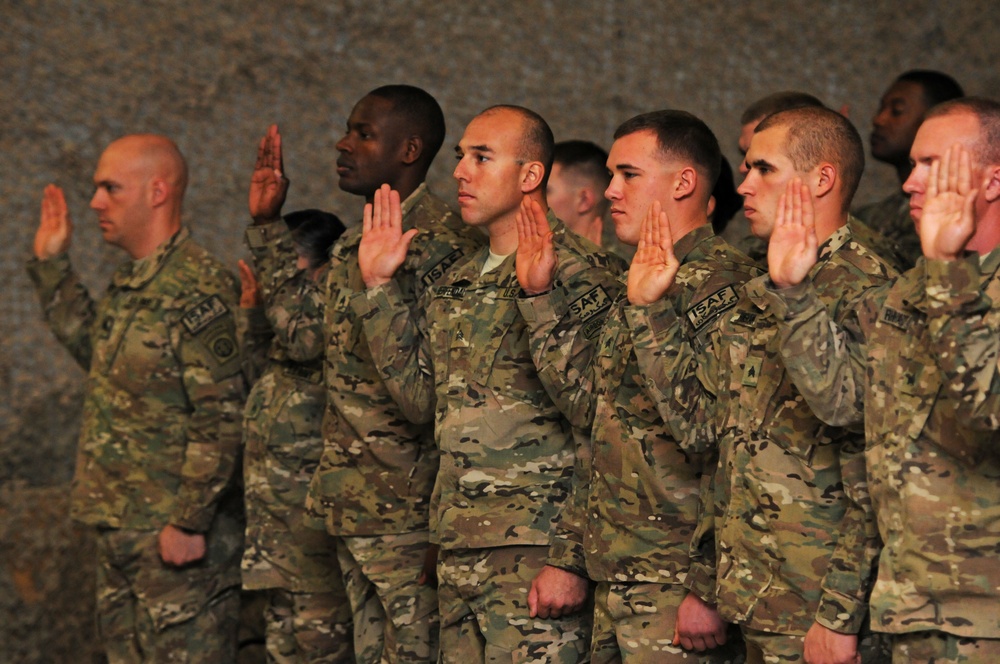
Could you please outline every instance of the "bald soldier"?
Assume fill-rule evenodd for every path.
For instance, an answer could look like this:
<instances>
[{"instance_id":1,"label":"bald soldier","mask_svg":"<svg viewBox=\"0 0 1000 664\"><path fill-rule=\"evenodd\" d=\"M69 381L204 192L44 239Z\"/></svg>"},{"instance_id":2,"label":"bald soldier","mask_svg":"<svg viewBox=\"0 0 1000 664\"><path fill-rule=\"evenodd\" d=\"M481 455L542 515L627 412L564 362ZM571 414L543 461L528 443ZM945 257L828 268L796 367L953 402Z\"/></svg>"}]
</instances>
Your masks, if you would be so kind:
<instances>
[{"instance_id":1,"label":"bald soldier","mask_svg":"<svg viewBox=\"0 0 1000 664\"><path fill-rule=\"evenodd\" d=\"M117 269L105 294L94 302L71 267L68 255L73 228L62 191L52 184L46 187L29 271L52 331L89 375L85 388L83 421L71 495L71 518L97 529L97 608L99 633L110 663L156 661L217 663L235 661L242 518L233 479L241 436L240 421L244 387L235 335L236 282L223 266L192 240L180 217L188 173L185 162L173 141L156 135L131 135L115 141L102 153L94 177L95 192L91 201L105 242L123 249L130 259Z\"/></svg>"}]
</instances>

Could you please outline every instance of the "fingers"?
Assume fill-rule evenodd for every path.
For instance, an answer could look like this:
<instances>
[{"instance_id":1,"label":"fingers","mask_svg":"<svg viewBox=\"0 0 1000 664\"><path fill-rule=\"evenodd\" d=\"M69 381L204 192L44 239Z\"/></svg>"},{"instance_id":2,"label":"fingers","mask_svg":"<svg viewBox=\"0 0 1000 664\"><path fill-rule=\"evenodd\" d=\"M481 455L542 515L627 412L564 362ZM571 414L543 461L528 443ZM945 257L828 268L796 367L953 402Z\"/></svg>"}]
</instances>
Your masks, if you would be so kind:
<instances>
[{"instance_id":1,"label":"fingers","mask_svg":"<svg viewBox=\"0 0 1000 664\"><path fill-rule=\"evenodd\" d=\"M956 146L951 146L942 157L938 177L938 189L939 193L957 190L957 160Z\"/></svg>"},{"instance_id":2,"label":"fingers","mask_svg":"<svg viewBox=\"0 0 1000 664\"><path fill-rule=\"evenodd\" d=\"M284 177L283 158L282 154L281 137L277 124L272 124L269 128L269 134L271 141L271 166L277 173L280 177Z\"/></svg>"},{"instance_id":3,"label":"fingers","mask_svg":"<svg viewBox=\"0 0 1000 664\"><path fill-rule=\"evenodd\" d=\"M534 224L534 232L540 237L545 237L551 232L546 215L538 201L526 197L524 198L528 199L528 206L531 213ZM525 203L522 199L522 205Z\"/></svg>"},{"instance_id":4,"label":"fingers","mask_svg":"<svg viewBox=\"0 0 1000 664\"><path fill-rule=\"evenodd\" d=\"M959 194L966 195L972 188L972 173L971 156L969 152L963 148L959 147L958 154L958 160L956 179L956 190Z\"/></svg>"},{"instance_id":5,"label":"fingers","mask_svg":"<svg viewBox=\"0 0 1000 664\"><path fill-rule=\"evenodd\" d=\"M661 230L659 222L659 218L662 208L659 201L653 201L650 207L647 211L647 217L650 227L650 234L651 246L659 247L661 240Z\"/></svg>"},{"instance_id":6,"label":"fingers","mask_svg":"<svg viewBox=\"0 0 1000 664\"><path fill-rule=\"evenodd\" d=\"M669 220L665 211L658 212L658 223L655 225L659 233L659 247L664 251L664 263L668 263L674 256L674 245ZM659 208L659 203L657 202L655 207Z\"/></svg>"}]
</instances>

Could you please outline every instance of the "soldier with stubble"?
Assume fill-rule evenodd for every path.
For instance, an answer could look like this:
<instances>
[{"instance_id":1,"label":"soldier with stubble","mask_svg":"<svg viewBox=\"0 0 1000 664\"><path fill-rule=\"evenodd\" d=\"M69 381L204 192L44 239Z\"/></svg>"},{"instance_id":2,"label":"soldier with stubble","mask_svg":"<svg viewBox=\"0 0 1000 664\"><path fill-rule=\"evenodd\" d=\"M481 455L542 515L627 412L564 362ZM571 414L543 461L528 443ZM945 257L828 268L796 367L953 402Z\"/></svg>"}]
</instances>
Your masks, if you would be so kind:
<instances>
[{"instance_id":1,"label":"soldier with stubble","mask_svg":"<svg viewBox=\"0 0 1000 664\"><path fill-rule=\"evenodd\" d=\"M116 270L106 294L93 301L71 267L68 255L73 230L62 191L53 185L46 187L30 271L51 329L88 374L79 447L71 495L72 519L97 529L98 556L97 607L99 633L110 662L168 661L217 663L235 661L242 516L233 478L240 445L240 418L244 392L234 321L237 293L234 277L192 239L180 216L187 179L186 163L174 143L160 135L130 135L115 141L102 153L94 177L95 193L90 202L105 241L126 251L130 259Z\"/></svg>"}]
</instances>

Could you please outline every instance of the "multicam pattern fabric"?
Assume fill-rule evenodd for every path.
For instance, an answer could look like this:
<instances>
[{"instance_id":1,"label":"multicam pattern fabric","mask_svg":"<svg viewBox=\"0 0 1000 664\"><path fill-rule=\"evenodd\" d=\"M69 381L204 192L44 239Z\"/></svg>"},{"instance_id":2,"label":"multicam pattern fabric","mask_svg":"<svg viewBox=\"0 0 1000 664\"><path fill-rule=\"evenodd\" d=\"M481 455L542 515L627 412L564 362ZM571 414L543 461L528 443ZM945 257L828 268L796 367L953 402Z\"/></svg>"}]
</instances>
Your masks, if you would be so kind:
<instances>
[{"instance_id":1,"label":"multicam pattern fabric","mask_svg":"<svg viewBox=\"0 0 1000 664\"><path fill-rule=\"evenodd\" d=\"M338 536L362 536L427 530L429 503L438 461L429 418L416 419L393 398L392 386L383 382L373 362L361 321L350 307L351 297L366 290L356 261L362 228L349 229L334 247L327 282L325 380L328 401L323 423L325 450L309 493L307 504L316 521ZM396 277L404 307L412 308L447 269L483 243L480 235L451 213L446 204L422 185L403 202L403 230L421 229L410 245L408 256Z\"/></svg>"},{"instance_id":2,"label":"multicam pattern fabric","mask_svg":"<svg viewBox=\"0 0 1000 664\"><path fill-rule=\"evenodd\" d=\"M591 453L581 475L591 481L574 482L574 509L564 508L549 563L601 581L681 584L687 574L689 545L698 516L700 477L714 470L715 450L692 451L680 448L660 414L637 355L647 352L649 364L661 362L663 358L650 346L634 349L633 336L648 336L647 307L630 307L625 292L627 274L607 296L612 302L604 327L592 342L582 343L561 329L582 305L560 290L519 302L531 333L531 346L542 382L574 426L592 433ZM673 286L663 297L665 313L691 343L702 347L719 316L735 304L737 288L757 272L751 261L715 236L707 225L682 237L674 248L682 263ZM679 386L659 384L660 389L671 390Z\"/></svg>"},{"instance_id":3,"label":"multicam pattern fabric","mask_svg":"<svg viewBox=\"0 0 1000 664\"><path fill-rule=\"evenodd\" d=\"M1000 250L980 258L974 254L955 262L921 260L893 283L868 294L840 328L829 325L806 283L786 295L785 333L789 367L822 419L847 423L865 421L870 490L884 544L871 600L873 630L895 633L934 630L962 637L1000 639L1000 618L996 612L1000 583L995 524L1000 520L1000 462L995 451L1000 421L1000 378L997 361L1000 343ZM813 345L820 352L801 352Z\"/></svg>"},{"instance_id":4,"label":"multicam pattern fabric","mask_svg":"<svg viewBox=\"0 0 1000 664\"><path fill-rule=\"evenodd\" d=\"M51 329L88 373L79 450L72 490L72 517L80 522L103 527L149 530L169 524L201 532L210 530L221 494L231 487L239 448L243 382L233 316L237 292L234 277L182 230L148 257L119 267L106 294L95 305L72 270L65 254L46 261L31 260L29 268Z\"/></svg>"},{"instance_id":5,"label":"multicam pattern fabric","mask_svg":"<svg viewBox=\"0 0 1000 664\"><path fill-rule=\"evenodd\" d=\"M853 214L875 231L881 234L889 243L901 261L901 266L893 266L903 270L911 268L922 255L922 250L919 237L909 211L909 196L901 190L880 201L862 206L855 210ZM872 246L874 250L881 252L881 248Z\"/></svg>"},{"instance_id":6,"label":"multicam pattern fabric","mask_svg":"<svg viewBox=\"0 0 1000 664\"><path fill-rule=\"evenodd\" d=\"M244 421L244 480L247 515L246 545L242 565L243 586L249 589L281 588L301 593L333 592L346 599L333 541L327 533L311 528L304 524L306 492L323 451L321 424L325 403L325 390L322 378L322 341L323 300L320 287L301 270L287 269L294 264L294 252L287 249L289 235L283 222L249 228L247 234L264 304L260 309L241 310L241 315L264 320L246 326L249 334L241 340L248 353L266 347L266 362L247 399Z\"/></svg>"},{"instance_id":7,"label":"multicam pattern fabric","mask_svg":"<svg viewBox=\"0 0 1000 664\"><path fill-rule=\"evenodd\" d=\"M489 250L484 248L448 273L446 281L429 289L417 319L405 304L396 281L370 290L353 300L358 314L365 318L365 331L386 383L394 384L394 393L407 400L406 410L424 419L435 413L435 435L442 455L434 496L434 533L444 549L528 545L548 546L558 512L567 499L574 468L575 444L569 425L539 379L528 346L528 328L516 305L521 291L515 272L515 255L509 257L495 269L479 275ZM550 213L549 222L554 231L559 277L570 301L579 303L577 314L564 323L571 327L583 327L579 334L592 339L599 332L617 286L609 267L609 259L589 242L569 232Z\"/></svg>"}]
</instances>

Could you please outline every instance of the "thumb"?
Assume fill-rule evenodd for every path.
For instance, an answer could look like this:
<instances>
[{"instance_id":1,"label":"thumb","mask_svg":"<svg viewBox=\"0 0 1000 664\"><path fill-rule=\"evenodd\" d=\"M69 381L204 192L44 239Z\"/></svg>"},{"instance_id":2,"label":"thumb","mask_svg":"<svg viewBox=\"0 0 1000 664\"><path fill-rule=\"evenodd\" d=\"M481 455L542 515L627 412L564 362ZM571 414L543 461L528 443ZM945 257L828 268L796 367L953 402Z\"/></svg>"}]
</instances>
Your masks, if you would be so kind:
<instances>
[{"instance_id":1,"label":"thumb","mask_svg":"<svg viewBox=\"0 0 1000 664\"><path fill-rule=\"evenodd\" d=\"M529 613L529 617L534 618L537 616L538 595L535 583L533 582L530 589L528 597Z\"/></svg>"},{"instance_id":2,"label":"thumb","mask_svg":"<svg viewBox=\"0 0 1000 664\"><path fill-rule=\"evenodd\" d=\"M675 621L675 624L672 639L671 641L672 645L679 645L679 641L680 641L679 637L678 628Z\"/></svg>"}]
</instances>

